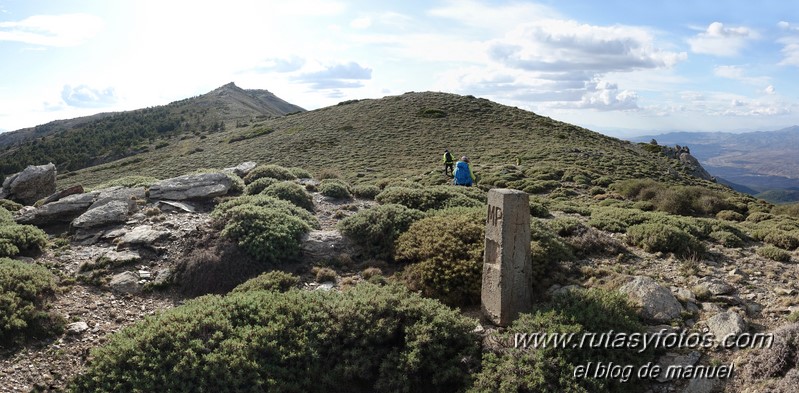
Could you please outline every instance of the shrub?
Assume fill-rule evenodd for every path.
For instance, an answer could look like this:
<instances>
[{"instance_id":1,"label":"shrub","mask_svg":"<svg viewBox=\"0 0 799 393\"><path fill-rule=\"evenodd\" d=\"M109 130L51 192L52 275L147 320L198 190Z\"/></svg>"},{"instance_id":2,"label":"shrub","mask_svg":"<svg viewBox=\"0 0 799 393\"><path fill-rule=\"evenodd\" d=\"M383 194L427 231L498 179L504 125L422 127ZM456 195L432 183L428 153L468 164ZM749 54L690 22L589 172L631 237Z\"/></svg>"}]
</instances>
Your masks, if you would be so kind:
<instances>
[{"instance_id":1,"label":"shrub","mask_svg":"<svg viewBox=\"0 0 799 393\"><path fill-rule=\"evenodd\" d=\"M530 199L529 203L529 207L531 216L541 218L547 218L551 216L550 212L544 204L534 200Z\"/></svg>"},{"instance_id":2,"label":"shrub","mask_svg":"<svg viewBox=\"0 0 799 393\"><path fill-rule=\"evenodd\" d=\"M16 202L6 199L0 199L0 209L3 209L11 213L15 213L21 209L24 206ZM0 222L2 222L2 218L0 218Z\"/></svg>"},{"instance_id":3,"label":"shrub","mask_svg":"<svg viewBox=\"0 0 799 393\"><path fill-rule=\"evenodd\" d=\"M531 231L531 258L533 267L532 272L535 281L546 283L552 277L551 273L556 270L555 264L559 262L574 259L573 251L547 227L542 220L534 219L530 223Z\"/></svg>"},{"instance_id":4,"label":"shrub","mask_svg":"<svg viewBox=\"0 0 799 393\"><path fill-rule=\"evenodd\" d=\"M321 169L316 177L316 178L320 180L331 179L337 179L341 177L341 175L337 172L333 170L329 169Z\"/></svg>"},{"instance_id":5,"label":"shrub","mask_svg":"<svg viewBox=\"0 0 799 393\"><path fill-rule=\"evenodd\" d=\"M0 257L8 257L20 254L30 256L37 254L43 249L47 242L47 235L40 229L32 225L0 224Z\"/></svg>"},{"instance_id":6,"label":"shrub","mask_svg":"<svg viewBox=\"0 0 799 393\"><path fill-rule=\"evenodd\" d=\"M504 332L491 334L495 336L492 342L501 343L499 348L494 348L484 352L482 369L475 377L475 383L469 392L592 392L643 391L642 380L635 377L638 367L653 359L652 350L642 351L638 348L611 348L601 345L566 346L548 345L535 348L525 346L522 338L520 347L515 347L518 335L528 335L532 333L574 333L576 337L581 337L583 333L611 332L628 334L643 332L644 328L637 318L635 310L620 293L593 289L571 291L555 297L552 301L539 307L533 314L523 314ZM628 381L622 382L621 378L575 378L573 373L576 366L589 364L587 362L631 366L633 370Z\"/></svg>"},{"instance_id":7,"label":"shrub","mask_svg":"<svg viewBox=\"0 0 799 393\"><path fill-rule=\"evenodd\" d=\"M335 282L337 276L336 271L332 269L327 267L313 267L312 271L315 277L315 281L318 283L329 282Z\"/></svg>"},{"instance_id":8,"label":"shrub","mask_svg":"<svg viewBox=\"0 0 799 393\"><path fill-rule=\"evenodd\" d=\"M160 179L154 177L148 176L130 175L106 182L94 187L95 191L96 190L118 186L132 188L139 187L143 187L148 188L154 184L160 181Z\"/></svg>"},{"instance_id":9,"label":"shrub","mask_svg":"<svg viewBox=\"0 0 799 393\"><path fill-rule=\"evenodd\" d=\"M735 211L731 210L723 210L716 213L716 218L722 220L739 222L745 219L744 215Z\"/></svg>"},{"instance_id":10,"label":"shrub","mask_svg":"<svg viewBox=\"0 0 799 393\"><path fill-rule=\"evenodd\" d=\"M279 199L286 200L296 205L309 211L313 211L314 205L311 195L307 193L303 187L295 183L289 181L272 184L262 191L262 194L275 197Z\"/></svg>"},{"instance_id":11,"label":"shrub","mask_svg":"<svg viewBox=\"0 0 799 393\"><path fill-rule=\"evenodd\" d=\"M300 240L302 235L312 228L303 220L289 214L285 210L251 205L242 205L230 209L227 213L228 219L221 234L233 240L246 252L258 261L269 263L277 263L296 258L299 254L301 245Z\"/></svg>"},{"instance_id":12,"label":"shrub","mask_svg":"<svg viewBox=\"0 0 799 393\"><path fill-rule=\"evenodd\" d=\"M771 214L763 212L756 212L749 214L746 219L747 223L748 222L756 223L772 219L774 216Z\"/></svg>"},{"instance_id":13,"label":"shrub","mask_svg":"<svg viewBox=\"0 0 799 393\"><path fill-rule=\"evenodd\" d=\"M567 236L571 236L575 234L579 231L581 232L585 230L585 227L580 220L572 217L560 217L546 222L546 224L552 231L558 235L563 237Z\"/></svg>"},{"instance_id":14,"label":"shrub","mask_svg":"<svg viewBox=\"0 0 799 393\"><path fill-rule=\"evenodd\" d=\"M268 177L264 177L255 180L246 186L244 193L248 195L254 195L259 194L265 189L273 184L277 183L279 180L272 178Z\"/></svg>"},{"instance_id":15,"label":"shrub","mask_svg":"<svg viewBox=\"0 0 799 393\"><path fill-rule=\"evenodd\" d=\"M297 177L288 169L278 165L270 164L259 166L250 171L243 179L245 184L249 184L260 178L269 177L281 180L293 180Z\"/></svg>"},{"instance_id":16,"label":"shrub","mask_svg":"<svg viewBox=\"0 0 799 393\"><path fill-rule=\"evenodd\" d=\"M780 248L776 247L772 245L766 245L755 250L757 254L765 258L780 262L786 262L790 261L791 257L790 253Z\"/></svg>"},{"instance_id":17,"label":"shrub","mask_svg":"<svg viewBox=\"0 0 799 393\"><path fill-rule=\"evenodd\" d=\"M239 247L230 239L219 237L219 233L211 233L194 240L189 246L176 265L172 280L177 285L180 292L186 296L193 297L211 293L216 294L225 294L246 281L264 272L268 267L263 263L256 260Z\"/></svg>"},{"instance_id":18,"label":"shrub","mask_svg":"<svg viewBox=\"0 0 799 393\"><path fill-rule=\"evenodd\" d=\"M629 226L639 224L645 222L648 216L643 212L631 209L625 209L613 207L601 207L592 210L588 225L595 227L595 228L607 231L621 233L625 232Z\"/></svg>"},{"instance_id":19,"label":"shrub","mask_svg":"<svg viewBox=\"0 0 799 393\"><path fill-rule=\"evenodd\" d=\"M423 295L435 298L449 305L465 305L478 303L480 296L484 244L485 212L481 209L474 209L465 215L463 209L458 209L422 219L412 224L406 233L401 234L396 242L396 252L395 259L399 262L414 264L406 269L405 280L412 289L422 291Z\"/></svg>"},{"instance_id":20,"label":"shrub","mask_svg":"<svg viewBox=\"0 0 799 393\"><path fill-rule=\"evenodd\" d=\"M232 290L232 293L242 292L257 291L285 292L293 288L297 287L300 281L299 277L283 271L276 270L264 273L239 285Z\"/></svg>"},{"instance_id":21,"label":"shrub","mask_svg":"<svg viewBox=\"0 0 799 393\"><path fill-rule=\"evenodd\" d=\"M209 168L201 168L191 173L194 174L199 174L220 173L224 174L231 182L231 186L227 193L229 195L238 195L242 194L245 190L245 183L242 178L235 174L231 172L225 171L219 169Z\"/></svg>"},{"instance_id":22,"label":"shrub","mask_svg":"<svg viewBox=\"0 0 799 393\"><path fill-rule=\"evenodd\" d=\"M631 226L627 229L627 240L628 244L637 246L648 252L672 252L679 255L687 255L691 253L699 253L704 252L703 245L693 236L678 227L671 225L659 223L648 223Z\"/></svg>"},{"instance_id":23,"label":"shrub","mask_svg":"<svg viewBox=\"0 0 799 393\"><path fill-rule=\"evenodd\" d=\"M306 170L302 168L296 167L292 167L287 170L296 178L303 179L312 178L312 175Z\"/></svg>"},{"instance_id":24,"label":"shrub","mask_svg":"<svg viewBox=\"0 0 799 393\"><path fill-rule=\"evenodd\" d=\"M372 279L372 277L382 276L383 274L382 270L380 268L374 267L370 267L365 269L361 272L361 276L366 280L368 280Z\"/></svg>"},{"instance_id":25,"label":"shrub","mask_svg":"<svg viewBox=\"0 0 799 393\"><path fill-rule=\"evenodd\" d=\"M795 250L799 245L799 239L795 233L779 230L772 230L763 237L763 241L786 250Z\"/></svg>"},{"instance_id":26,"label":"shrub","mask_svg":"<svg viewBox=\"0 0 799 393\"><path fill-rule=\"evenodd\" d=\"M381 190L378 186L369 184L365 184L359 185L354 186L352 190L352 194L356 197L360 198L373 200L381 191Z\"/></svg>"},{"instance_id":27,"label":"shrub","mask_svg":"<svg viewBox=\"0 0 799 393\"><path fill-rule=\"evenodd\" d=\"M485 202L485 194L481 191L473 187L437 186L424 188L389 187L376 196L376 200L382 204L400 204L410 208L425 211L435 209L443 209L451 207L477 207L482 206Z\"/></svg>"},{"instance_id":28,"label":"shrub","mask_svg":"<svg viewBox=\"0 0 799 393\"><path fill-rule=\"evenodd\" d=\"M285 292L252 291L232 294L224 297L208 296L189 301L182 306L148 318L111 336L107 344L93 351L85 373L74 379L69 388L75 392L144 391L263 391L286 392L319 391L388 392L462 392L469 383L469 367L479 354L476 337L472 334L475 322L432 300L426 300L399 287L361 284L347 291L306 291L292 290Z\"/></svg>"},{"instance_id":29,"label":"shrub","mask_svg":"<svg viewBox=\"0 0 799 393\"><path fill-rule=\"evenodd\" d=\"M319 229L319 222L310 212L288 201L266 195L260 194L258 195L246 195L229 199L217 205L212 213L212 217L224 220L228 219L228 212L235 207L245 205L251 205L269 208L274 208L282 210L287 214L298 218L302 220L312 228Z\"/></svg>"},{"instance_id":30,"label":"shrub","mask_svg":"<svg viewBox=\"0 0 799 393\"><path fill-rule=\"evenodd\" d=\"M731 248L739 248L744 245L744 241L738 234L724 230L719 231L715 231L710 233L709 237L713 239L720 244L726 247Z\"/></svg>"},{"instance_id":31,"label":"shrub","mask_svg":"<svg viewBox=\"0 0 799 393\"><path fill-rule=\"evenodd\" d=\"M319 188L319 192L324 196L336 199L350 199L352 196L350 192L349 185L344 182L340 180L334 179L326 179L321 182Z\"/></svg>"},{"instance_id":32,"label":"shrub","mask_svg":"<svg viewBox=\"0 0 799 393\"><path fill-rule=\"evenodd\" d=\"M0 347L8 348L21 344L26 338L42 338L63 332L63 319L46 311L46 301L55 294L57 289L55 277L52 273L42 266L26 263L5 258L0 258Z\"/></svg>"},{"instance_id":33,"label":"shrub","mask_svg":"<svg viewBox=\"0 0 799 393\"><path fill-rule=\"evenodd\" d=\"M404 206L395 204L387 204L360 211L346 218L339 222L339 228L344 235L348 237L356 244L363 248L366 253L376 258L385 259L391 259L393 255L394 241L411 226L413 222L424 217L424 213L414 209L410 209Z\"/></svg>"},{"instance_id":34,"label":"shrub","mask_svg":"<svg viewBox=\"0 0 799 393\"><path fill-rule=\"evenodd\" d=\"M9 211L5 209L0 208L0 225L15 224L12 213Z\"/></svg>"},{"instance_id":35,"label":"shrub","mask_svg":"<svg viewBox=\"0 0 799 393\"><path fill-rule=\"evenodd\" d=\"M773 343L766 348L759 348L758 350L748 351L748 359L745 359L740 375L743 385L738 391L747 391L790 392L795 391L799 378L797 359L799 358L799 323L792 323L773 330Z\"/></svg>"}]
</instances>

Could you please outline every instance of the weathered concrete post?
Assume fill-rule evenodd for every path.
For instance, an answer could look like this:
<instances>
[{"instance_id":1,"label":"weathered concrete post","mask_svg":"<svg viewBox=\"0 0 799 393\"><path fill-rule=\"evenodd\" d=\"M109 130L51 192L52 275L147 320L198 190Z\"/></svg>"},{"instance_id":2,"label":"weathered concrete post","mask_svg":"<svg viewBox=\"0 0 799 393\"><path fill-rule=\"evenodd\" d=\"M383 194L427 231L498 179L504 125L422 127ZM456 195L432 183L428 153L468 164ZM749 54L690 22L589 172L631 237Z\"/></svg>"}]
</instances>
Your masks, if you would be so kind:
<instances>
[{"instance_id":1,"label":"weathered concrete post","mask_svg":"<svg viewBox=\"0 0 799 393\"><path fill-rule=\"evenodd\" d=\"M496 325L507 326L522 312L529 312L532 307L532 268L530 244L531 239L530 226L529 195L521 191L508 189L493 189L488 192L488 215L485 234L485 249L482 282L481 303L483 314Z\"/></svg>"}]
</instances>

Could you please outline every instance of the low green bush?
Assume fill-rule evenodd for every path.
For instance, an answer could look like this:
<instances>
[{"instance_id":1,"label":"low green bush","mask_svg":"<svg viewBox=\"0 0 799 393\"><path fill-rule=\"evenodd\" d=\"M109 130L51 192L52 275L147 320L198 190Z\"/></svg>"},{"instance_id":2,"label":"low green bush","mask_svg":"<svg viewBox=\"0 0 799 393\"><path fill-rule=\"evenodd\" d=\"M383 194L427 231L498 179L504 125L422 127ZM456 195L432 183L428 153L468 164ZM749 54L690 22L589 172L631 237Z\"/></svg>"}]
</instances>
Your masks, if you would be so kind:
<instances>
[{"instance_id":1,"label":"low green bush","mask_svg":"<svg viewBox=\"0 0 799 393\"><path fill-rule=\"evenodd\" d=\"M678 215L691 216L702 216L715 215L721 211L728 210L733 210L738 207L731 201L730 196L709 188L696 186L677 186L648 179L634 179L615 182L611 188L628 199L639 201L648 201L652 202L656 210Z\"/></svg>"},{"instance_id":2,"label":"low green bush","mask_svg":"<svg viewBox=\"0 0 799 393\"><path fill-rule=\"evenodd\" d=\"M343 181L338 179L326 179L321 182L319 188L319 192L324 196L336 199L350 199L352 196L349 185Z\"/></svg>"},{"instance_id":3,"label":"low green bush","mask_svg":"<svg viewBox=\"0 0 799 393\"><path fill-rule=\"evenodd\" d=\"M739 222L744 220L745 216L738 212L731 210L723 210L716 213L716 218L721 220Z\"/></svg>"},{"instance_id":4,"label":"low green bush","mask_svg":"<svg viewBox=\"0 0 799 393\"><path fill-rule=\"evenodd\" d=\"M11 212L5 209L0 208L0 225L4 225L11 224L15 223L13 216Z\"/></svg>"},{"instance_id":5,"label":"low green bush","mask_svg":"<svg viewBox=\"0 0 799 393\"><path fill-rule=\"evenodd\" d=\"M280 181L273 178L268 177L264 177L255 180L249 184L245 188L245 194L250 195L254 195L259 194L268 187Z\"/></svg>"},{"instance_id":6,"label":"low green bush","mask_svg":"<svg viewBox=\"0 0 799 393\"><path fill-rule=\"evenodd\" d=\"M648 252L672 252L678 255L700 254L704 252L703 245L693 236L687 232L675 226L661 223L648 223L630 226L627 230L627 234L626 239L628 244L637 246Z\"/></svg>"},{"instance_id":7,"label":"low green bush","mask_svg":"<svg viewBox=\"0 0 799 393\"><path fill-rule=\"evenodd\" d=\"M722 230L720 231L715 231L710 233L709 237L716 241L718 243L726 247L731 248L738 248L743 247L745 243L743 239L737 234L729 231Z\"/></svg>"},{"instance_id":8,"label":"low green bush","mask_svg":"<svg viewBox=\"0 0 799 393\"><path fill-rule=\"evenodd\" d=\"M338 226L341 232L364 250L370 256L381 259L392 259L394 250L394 241L416 221L424 217L424 213L418 210L408 208L402 205L392 204L387 204L360 211L340 221Z\"/></svg>"},{"instance_id":9,"label":"low green bush","mask_svg":"<svg viewBox=\"0 0 799 393\"><path fill-rule=\"evenodd\" d=\"M771 214L763 212L755 212L748 215L745 221L749 222L756 223L772 219L774 216Z\"/></svg>"},{"instance_id":10,"label":"low green bush","mask_svg":"<svg viewBox=\"0 0 799 393\"><path fill-rule=\"evenodd\" d=\"M57 315L46 310L47 302L55 293L57 289L55 276L47 269L39 265L22 262L5 258L0 258L0 348L10 348L20 344L29 338L43 338L63 332L64 320Z\"/></svg>"},{"instance_id":11,"label":"low green bush","mask_svg":"<svg viewBox=\"0 0 799 393\"><path fill-rule=\"evenodd\" d=\"M31 225L20 225L13 223L0 223L0 257L11 257L21 254L27 256L34 256L44 248L47 242L47 235L40 229Z\"/></svg>"},{"instance_id":12,"label":"low green bush","mask_svg":"<svg viewBox=\"0 0 799 393\"><path fill-rule=\"evenodd\" d=\"M245 205L251 205L269 208L274 208L282 210L287 214L301 219L312 228L319 229L320 227L318 220L309 211L298 206L288 201L276 198L268 195L259 194L257 195L245 195L238 197L229 199L217 205L212 213L212 217L218 219L227 220L229 211L235 207Z\"/></svg>"},{"instance_id":13,"label":"low green bush","mask_svg":"<svg viewBox=\"0 0 799 393\"><path fill-rule=\"evenodd\" d=\"M532 271L534 282L547 284L551 281L552 277L551 273L557 270L556 265L559 262L573 260L574 256L573 250L562 240L545 224L543 220L536 219L532 219L530 224L531 232L531 258L533 267Z\"/></svg>"},{"instance_id":14,"label":"low green bush","mask_svg":"<svg viewBox=\"0 0 799 393\"><path fill-rule=\"evenodd\" d=\"M776 261L781 262L786 262L790 261L791 257L790 253L782 249L772 245L767 245L760 247L756 250L757 255Z\"/></svg>"},{"instance_id":15,"label":"low green bush","mask_svg":"<svg viewBox=\"0 0 799 393\"><path fill-rule=\"evenodd\" d=\"M255 291L262 291L285 292L292 288L296 288L300 284L300 279L295 275L282 271L277 270L264 273L254 278L249 280L234 288L231 293Z\"/></svg>"},{"instance_id":16,"label":"low green bush","mask_svg":"<svg viewBox=\"0 0 799 393\"><path fill-rule=\"evenodd\" d=\"M301 236L311 230L310 226L300 218L296 217L281 209L264 207L253 205L242 205L230 209L227 213L227 219L221 234L236 242L242 249L258 261L269 263L276 263L293 260L300 254Z\"/></svg>"},{"instance_id":17,"label":"low green bush","mask_svg":"<svg viewBox=\"0 0 799 393\"><path fill-rule=\"evenodd\" d=\"M602 230L619 233L624 233L629 226L640 224L646 221L649 216L644 212L632 209L626 209L614 207L599 207L592 210L588 225Z\"/></svg>"},{"instance_id":18,"label":"low green bush","mask_svg":"<svg viewBox=\"0 0 799 393\"><path fill-rule=\"evenodd\" d=\"M766 243L779 247L783 249L791 251L796 249L799 245L799 240L798 231L794 231L790 232L777 229L770 231L764 236L762 240Z\"/></svg>"},{"instance_id":19,"label":"low green bush","mask_svg":"<svg viewBox=\"0 0 799 393\"><path fill-rule=\"evenodd\" d=\"M312 178L312 176L309 171L299 167L290 167L292 168L288 168L288 170L295 178L302 179Z\"/></svg>"},{"instance_id":20,"label":"low green bush","mask_svg":"<svg viewBox=\"0 0 799 393\"><path fill-rule=\"evenodd\" d=\"M21 209L24 206L16 202L6 199L0 199L0 209L6 210L7 211L11 213L15 213ZM2 222L2 218L0 218L0 222Z\"/></svg>"},{"instance_id":21,"label":"low green bush","mask_svg":"<svg viewBox=\"0 0 799 393\"><path fill-rule=\"evenodd\" d=\"M96 190L118 186L132 188L139 187L143 187L148 188L154 184L160 181L160 179L151 176L129 175L131 176L126 176L100 184L92 188Z\"/></svg>"},{"instance_id":22,"label":"low green bush","mask_svg":"<svg viewBox=\"0 0 799 393\"><path fill-rule=\"evenodd\" d=\"M275 197L279 199L286 200L296 205L309 211L314 211L314 205L312 196L301 186L293 182L285 181L270 185L261 192L262 194Z\"/></svg>"},{"instance_id":23,"label":"low green bush","mask_svg":"<svg viewBox=\"0 0 799 393\"><path fill-rule=\"evenodd\" d=\"M529 208L531 216L541 218L547 218L551 216L549 211L545 204L541 202L531 198L529 201Z\"/></svg>"},{"instance_id":24,"label":"low green bush","mask_svg":"<svg viewBox=\"0 0 799 393\"><path fill-rule=\"evenodd\" d=\"M530 340L525 343L525 336L538 333L551 334L555 333L572 334L578 338L591 333L597 335L594 342L598 344L600 331L628 334L644 332L644 327L639 321L634 307L619 293L593 289L571 291L555 297L551 302L542 305L532 314L522 314L505 332L494 332L492 342L500 343L499 348L492 348L484 353L481 371L475 375L475 382L469 392L592 392L643 391L646 380L639 379L636 374L639 367L653 359L653 351L640 348L611 348L607 345L544 345L534 348ZM574 378L575 367L595 364L628 366L632 369L628 380L621 376L617 378L591 378Z\"/></svg>"},{"instance_id":25,"label":"low green bush","mask_svg":"<svg viewBox=\"0 0 799 393\"><path fill-rule=\"evenodd\" d=\"M413 209L424 211L436 209L443 209L453 207L479 207L484 205L486 196L484 192L474 187L440 186L420 188L396 187L388 187L375 197L376 200L382 204L400 204Z\"/></svg>"},{"instance_id":26,"label":"low green bush","mask_svg":"<svg viewBox=\"0 0 799 393\"><path fill-rule=\"evenodd\" d=\"M258 166L249 172L243 179L245 184L249 184L260 178L268 177L280 180L293 180L297 178L289 169L275 164L271 164L267 165Z\"/></svg>"},{"instance_id":27,"label":"low green bush","mask_svg":"<svg viewBox=\"0 0 799 393\"><path fill-rule=\"evenodd\" d=\"M346 391L355 392L458 392L466 389L470 381L470 369L479 357L478 339L471 333L476 323L433 300L424 299L398 286L378 286L365 283L346 291L310 291L290 290L284 293L255 290L220 296L208 296L189 301L181 306L146 319L111 336L105 345L93 350L85 372L71 382L69 389L74 392L234 391L306 392Z\"/></svg>"},{"instance_id":28,"label":"low green bush","mask_svg":"<svg viewBox=\"0 0 799 393\"><path fill-rule=\"evenodd\" d=\"M572 217L560 217L547 221L546 224L552 231L558 235L563 237L567 236L571 236L575 234L579 231L585 230L585 227L579 219Z\"/></svg>"},{"instance_id":29,"label":"low green bush","mask_svg":"<svg viewBox=\"0 0 799 393\"><path fill-rule=\"evenodd\" d=\"M352 193L355 197L372 200L382 191L378 186L370 184L363 184L361 185L357 185L352 188Z\"/></svg>"},{"instance_id":30,"label":"low green bush","mask_svg":"<svg viewBox=\"0 0 799 393\"><path fill-rule=\"evenodd\" d=\"M424 296L436 298L446 304L459 306L479 303L481 283L484 244L485 218L486 212L482 209L468 209L462 208L443 212L414 222L406 232L400 235L396 242L395 260L399 262L411 264L403 275L410 288L421 291Z\"/></svg>"}]
</instances>

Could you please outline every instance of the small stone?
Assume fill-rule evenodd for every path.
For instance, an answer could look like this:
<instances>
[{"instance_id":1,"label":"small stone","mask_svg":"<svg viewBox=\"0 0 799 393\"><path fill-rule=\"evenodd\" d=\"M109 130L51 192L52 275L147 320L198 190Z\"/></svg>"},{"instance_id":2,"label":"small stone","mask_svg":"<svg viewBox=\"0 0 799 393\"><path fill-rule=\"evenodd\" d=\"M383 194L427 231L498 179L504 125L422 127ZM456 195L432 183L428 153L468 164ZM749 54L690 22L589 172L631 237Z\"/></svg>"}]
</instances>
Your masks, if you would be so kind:
<instances>
[{"instance_id":1,"label":"small stone","mask_svg":"<svg viewBox=\"0 0 799 393\"><path fill-rule=\"evenodd\" d=\"M791 288L788 288L778 287L774 289L774 291L777 295L786 296L790 296L794 294L795 294L795 290Z\"/></svg>"},{"instance_id":2,"label":"small stone","mask_svg":"<svg viewBox=\"0 0 799 393\"><path fill-rule=\"evenodd\" d=\"M70 335L77 335L81 334L89 329L88 323L81 321L78 322L75 322L68 325L67 325L66 329L66 333Z\"/></svg>"}]
</instances>

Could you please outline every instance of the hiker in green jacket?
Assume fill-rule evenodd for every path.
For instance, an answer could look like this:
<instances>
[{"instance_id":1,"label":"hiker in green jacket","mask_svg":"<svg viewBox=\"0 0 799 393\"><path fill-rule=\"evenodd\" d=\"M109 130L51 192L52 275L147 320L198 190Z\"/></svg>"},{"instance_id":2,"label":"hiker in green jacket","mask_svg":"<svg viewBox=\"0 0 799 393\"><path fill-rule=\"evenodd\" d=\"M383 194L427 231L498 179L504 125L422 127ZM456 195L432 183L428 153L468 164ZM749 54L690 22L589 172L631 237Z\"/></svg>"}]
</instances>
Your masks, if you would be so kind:
<instances>
[{"instance_id":1,"label":"hiker in green jacket","mask_svg":"<svg viewBox=\"0 0 799 393\"><path fill-rule=\"evenodd\" d=\"M447 175L447 170L449 170L449 174L453 176L454 172L453 166L454 164L454 159L450 152L449 151L445 149L444 155L443 157L443 161L445 169L444 170L444 174Z\"/></svg>"}]
</instances>

